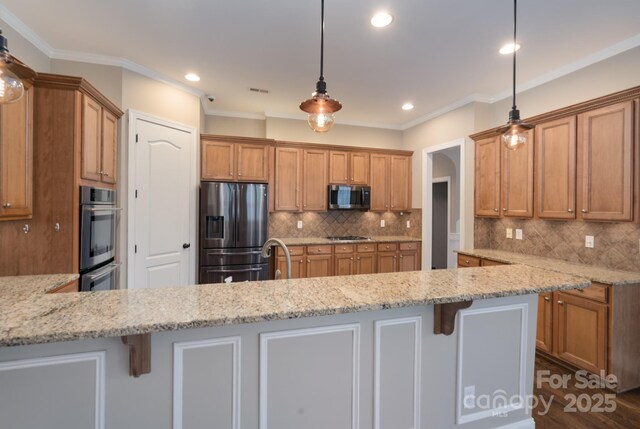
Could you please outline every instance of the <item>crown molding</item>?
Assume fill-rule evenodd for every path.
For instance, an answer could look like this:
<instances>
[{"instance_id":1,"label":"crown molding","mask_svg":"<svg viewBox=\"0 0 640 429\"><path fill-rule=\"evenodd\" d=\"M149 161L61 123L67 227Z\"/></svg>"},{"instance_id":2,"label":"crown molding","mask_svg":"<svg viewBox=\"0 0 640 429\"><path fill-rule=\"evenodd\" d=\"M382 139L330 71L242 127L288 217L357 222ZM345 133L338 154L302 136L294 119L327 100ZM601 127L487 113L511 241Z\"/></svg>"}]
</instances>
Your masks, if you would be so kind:
<instances>
[{"instance_id":1,"label":"crown molding","mask_svg":"<svg viewBox=\"0 0 640 429\"><path fill-rule=\"evenodd\" d=\"M400 125L379 123L366 122L358 121L354 121L336 120L334 125L341 125L361 127L372 128L386 129L390 130L401 131L402 129ZM302 113L298 114L293 114L278 112L265 112L265 116L268 118L274 118L295 120L307 122L305 118L306 114Z\"/></svg>"},{"instance_id":2,"label":"crown molding","mask_svg":"<svg viewBox=\"0 0 640 429\"><path fill-rule=\"evenodd\" d=\"M206 99L200 99L204 109L205 115L244 119L263 120L267 119L266 118L265 114L246 112L229 111L223 110L213 109L205 107L205 103L210 102L204 97Z\"/></svg>"},{"instance_id":3,"label":"crown molding","mask_svg":"<svg viewBox=\"0 0 640 429\"><path fill-rule=\"evenodd\" d=\"M4 5L0 4L0 18L4 21L18 33L48 57L51 58L54 48L50 45L30 28L21 20L8 9Z\"/></svg>"},{"instance_id":4,"label":"crown molding","mask_svg":"<svg viewBox=\"0 0 640 429\"><path fill-rule=\"evenodd\" d=\"M405 123L398 128L404 131L408 129L452 111L472 103L476 102L489 103L489 97L481 94L475 94L458 100L428 114L424 115Z\"/></svg>"}]
</instances>

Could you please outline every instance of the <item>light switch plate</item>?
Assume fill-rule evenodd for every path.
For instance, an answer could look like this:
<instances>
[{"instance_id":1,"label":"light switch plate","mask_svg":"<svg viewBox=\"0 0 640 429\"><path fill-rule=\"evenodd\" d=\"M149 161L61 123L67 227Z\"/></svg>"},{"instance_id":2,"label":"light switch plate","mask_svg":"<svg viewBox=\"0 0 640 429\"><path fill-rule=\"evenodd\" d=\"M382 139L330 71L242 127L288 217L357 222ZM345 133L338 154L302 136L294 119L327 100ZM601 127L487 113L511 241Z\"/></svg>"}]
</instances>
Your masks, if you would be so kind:
<instances>
[{"instance_id":1,"label":"light switch plate","mask_svg":"<svg viewBox=\"0 0 640 429\"><path fill-rule=\"evenodd\" d=\"M380 227L385 227L386 224L384 219L380 220Z\"/></svg>"},{"instance_id":2,"label":"light switch plate","mask_svg":"<svg viewBox=\"0 0 640 429\"><path fill-rule=\"evenodd\" d=\"M594 248L595 242L594 236L587 235L586 237L585 235L585 247L588 248Z\"/></svg>"},{"instance_id":3,"label":"light switch plate","mask_svg":"<svg viewBox=\"0 0 640 429\"><path fill-rule=\"evenodd\" d=\"M411 223L408 219L406 222L406 227L409 228L411 227Z\"/></svg>"},{"instance_id":4,"label":"light switch plate","mask_svg":"<svg viewBox=\"0 0 640 429\"><path fill-rule=\"evenodd\" d=\"M511 239L513 238L513 229L511 228L506 228L506 238Z\"/></svg>"},{"instance_id":5,"label":"light switch plate","mask_svg":"<svg viewBox=\"0 0 640 429\"><path fill-rule=\"evenodd\" d=\"M475 408L475 386L471 385L473 386L466 386L464 387L463 398L463 402L464 408L469 409Z\"/></svg>"},{"instance_id":6,"label":"light switch plate","mask_svg":"<svg viewBox=\"0 0 640 429\"><path fill-rule=\"evenodd\" d=\"M302 229L303 227L303 222L300 220L298 220L297 223L297 227L298 229Z\"/></svg>"},{"instance_id":7,"label":"light switch plate","mask_svg":"<svg viewBox=\"0 0 640 429\"><path fill-rule=\"evenodd\" d=\"M521 229L517 229L515 230L516 234L516 239L518 240L522 240L523 238L523 230Z\"/></svg>"}]
</instances>

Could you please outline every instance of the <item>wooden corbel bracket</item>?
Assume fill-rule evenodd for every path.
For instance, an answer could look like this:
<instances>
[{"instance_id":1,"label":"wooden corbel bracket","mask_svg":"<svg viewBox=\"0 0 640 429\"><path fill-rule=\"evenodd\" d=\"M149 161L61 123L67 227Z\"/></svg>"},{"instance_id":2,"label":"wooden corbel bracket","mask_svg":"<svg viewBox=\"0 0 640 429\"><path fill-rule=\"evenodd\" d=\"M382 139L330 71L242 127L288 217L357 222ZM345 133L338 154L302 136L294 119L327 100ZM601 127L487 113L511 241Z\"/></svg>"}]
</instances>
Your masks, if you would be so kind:
<instances>
[{"instance_id":1,"label":"wooden corbel bracket","mask_svg":"<svg viewBox=\"0 0 640 429\"><path fill-rule=\"evenodd\" d=\"M441 304L434 304L434 335L442 334L448 336L453 333L455 326L455 317L459 310L468 308L472 305L473 301L460 301L462 302L457 302Z\"/></svg>"},{"instance_id":2,"label":"wooden corbel bracket","mask_svg":"<svg viewBox=\"0 0 640 429\"><path fill-rule=\"evenodd\" d=\"M121 337L123 343L129 347L129 375L136 378L144 374L147 374L151 372L151 333L144 334L130 335Z\"/></svg>"}]
</instances>

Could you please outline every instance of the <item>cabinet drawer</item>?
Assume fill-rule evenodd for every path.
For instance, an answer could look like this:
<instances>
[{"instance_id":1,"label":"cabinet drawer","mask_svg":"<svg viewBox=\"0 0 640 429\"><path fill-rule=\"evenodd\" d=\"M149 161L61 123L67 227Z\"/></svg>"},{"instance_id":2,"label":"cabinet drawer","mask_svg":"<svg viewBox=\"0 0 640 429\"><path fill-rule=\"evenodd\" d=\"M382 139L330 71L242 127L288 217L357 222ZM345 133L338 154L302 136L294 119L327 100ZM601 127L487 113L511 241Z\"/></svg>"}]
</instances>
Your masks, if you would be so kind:
<instances>
[{"instance_id":1,"label":"cabinet drawer","mask_svg":"<svg viewBox=\"0 0 640 429\"><path fill-rule=\"evenodd\" d=\"M304 247L302 246L290 246L292 247L288 247L289 252L291 256L299 256L304 254ZM279 247L277 247L277 256L285 256L283 249Z\"/></svg>"},{"instance_id":2,"label":"cabinet drawer","mask_svg":"<svg viewBox=\"0 0 640 429\"><path fill-rule=\"evenodd\" d=\"M592 286L585 289L576 289L564 291L563 292L573 295L600 302L607 303L608 301L608 295L609 287L606 285L596 283L592 283Z\"/></svg>"},{"instance_id":3,"label":"cabinet drawer","mask_svg":"<svg viewBox=\"0 0 640 429\"><path fill-rule=\"evenodd\" d=\"M398 243L381 243L377 245L377 250L383 252L392 252L397 250Z\"/></svg>"},{"instance_id":4,"label":"cabinet drawer","mask_svg":"<svg viewBox=\"0 0 640 429\"><path fill-rule=\"evenodd\" d=\"M419 246L419 243L417 242L407 242L405 243L399 243L400 250L417 250Z\"/></svg>"},{"instance_id":5,"label":"cabinet drawer","mask_svg":"<svg viewBox=\"0 0 640 429\"><path fill-rule=\"evenodd\" d=\"M359 253L370 252L374 252L375 250L375 244L358 244L357 247L357 252Z\"/></svg>"},{"instance_id":6,"label":"cabinet drawer","mask_svg":"<svg viewBox=\"0 0 640 429\"><path fill-rule=\"evenodd\" d=\"M332 246L330 245L324 245L320 246L307 246L307 255L324 255L331 254L332 252Z\"/></svg>"},{"instance_id":7,"label":"cabinet drawer","mask_svg":"<svg viewBox=\"0 0 640 429\"><path fill-rule=\"evenodd\" d=\"M458 267L479 267L482 259L475 257L462 254L458 254Z\"/></svg>"},{"instance_id":8,"label":"cabinet drawer","mask_svg":"<svg viewBox=\"0 0 640 429\"><path fill-rule=\"evenodd\" d=\"M482 259L481 262L481 266L491 266L508 265L508 264L501 262L489 259Z\"/></svg>"},{"instance_id":9,"label":"cabinet drawer","mask_svg":"<svg viewBox=\"0 0 640 429\"><path fill-rule=\"evenodd\" d=\"M355 246L353 245L335 245L335 253L338 254L344 254L353 253L354 251Z\"/></svg>"}]
</instances>

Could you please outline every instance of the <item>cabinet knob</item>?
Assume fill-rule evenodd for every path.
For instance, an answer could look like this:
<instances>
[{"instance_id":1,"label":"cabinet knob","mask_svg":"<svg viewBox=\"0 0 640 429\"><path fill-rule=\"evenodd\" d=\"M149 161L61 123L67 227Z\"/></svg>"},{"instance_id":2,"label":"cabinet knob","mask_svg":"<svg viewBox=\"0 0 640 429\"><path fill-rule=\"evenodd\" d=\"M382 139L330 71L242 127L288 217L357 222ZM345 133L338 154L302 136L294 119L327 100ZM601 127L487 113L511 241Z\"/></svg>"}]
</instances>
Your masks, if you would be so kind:
<instances>
[{"instance_id":1,"label":"cabinet knob","mask_svg":"<svg viewBox=\"0 0 640 429\"><path fill-rule=\"evenodd\" d=\"M353 261L353 257L351 257L350 260Z\"/></svg>"},{"instance_id":2,"label":"cabinet knob","mask_svg":"<svg viewBox=\"0 0 640 429\"><path fill-rule=\"evenodd\" d=\"M470 260L465 260L465 264L469 264L470 262Z\"/></svg>"},{"instance_id":3,"label":"cabinet knob","mask_svg":"<svg viewBox=\"0 0 640 429\"><path fill-rule=\"evenodd\" d=\"M55 223L54 226L54 230L55 232L59 232L61 228L61 227L59 223Z\"/></svg>"},{"instance_id":4,"label":"cabinet knob","mask_svg":"<svg viewBox=\"0 0 640 429\"><path fill-rule=\"evenodd\" d=\"M25 224L22 229L25 234L28 234L30 230L30 228L29 224Z\"/></svg>"},{"instance_id":5,"label":"cabinet knob","mask_svg":"<svg viewBox=\"0 0 640 429\"><path fill-rule=\"evenodd\" d=\"M550 298L548 297L544 297L544 301L549 302L550 300Z\"/></svg>"},{"instance_id":6,"label":"cabinet knob","mask_svg":"<svg viewBox=\"0 0 640 429\"><path fill-rule=\"evenodd\" d=\"M388 208L388 205L385 205L385 208Z\"/></svg>"},{"instance_id":7,"label":"cabinet knob","mask_svg":"<svg viewBox=\"0 0 640 429\"><path fill-rule=\"evenodd\" d=\"M492 209L495 211L493 212L499 212L499 209L497 208Z\"/></svg>"},{"instance_id":8,"label":"cabinet knob","mask_svg":"<svg viewBox=\"0 0 640 429\"><path fill-rule=\"evenodd\" d=\"M502 209L504 213L505 212L507 211L507 208L504 208Z\"/></svg>"},{"instance_id":9,"label":"cabinet knob","mask_svg":"<svg viewBox=\"0 0 640 429\"><path fill-rule=\"evenodd\" d=\"M357 257L357 260L361 260L361 258L359 257Z\"/></svg>"},{"instance_id":10,"label":"cabinet knob","mask_svg":"<svg viewBox=\"0 0 640 429\"><path fill-rule=\"evenodd\" d=\"M401 260L403 257L403 255L400 255Z\"/></svg>"},{"instance_id":11,"label":"cabinet knob","mask_svg":"<svg viewBox=\"0 0 640 429\"><path fill-rule=\"evenodd\" d=\"M317 249L317 252L321 252L321 249Z\"/></svg>"},{"instance_id":12,"label":"cabinet knob","mask_svg":"<svg viewBox=\"0 0 640 429\"><path fill-rule=\"evenodd\" d=\"M6 203L2 206L5 208L11 208L12 206L12 204L10 203Z\"/></svg>"},{"instance_id":13,"label":"cabinet knob","mask_svg":"<svg viewBox=\"0 0 640 429\"><path fill-rule=\"evenodd\" d=\"M557 304L562 305L564 304L564 302L559 300L558 302L557 300Z\"/></svg>"},{"instance_id":14,"label":"cabinet knob","mask_svg":"<svg viewBox=\"0 0 640 429\"><path fill-rule=\"evenodd\" d=\"M394 259L397 259L397 256L394 256Z\"/></svg>"},{"instance_id":15,"label":"cabinet knob","mask_svg":"<svg viewBox=\"0 0 640 429\"><path fill-rule=\"evenodd\" d=\"M109 177L109 174L105 172L102 173L102 174L107 177Z\"/></svg>"},{"instance_id":16,"label":"cabinet knob","mask_svg":"<svg viewBox=\"0 0 640 429\"><path fill-rule=\"evenodd\" d=\"M568 210L567 208L567 212L572 213L574 212L574 210L569 208Z\"/></svg>"},{"instance_id":17,"label":"cabinet knob","mask_svg":"<svg viewBox=\"0 0 640 429\"><path fill-rule=\"evenodd\" d=\"M581 211L582 213L586 213L589 211L586 209L582 209Z\"/></svg>"}]
</instances>

